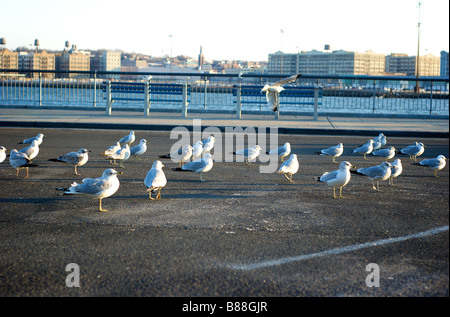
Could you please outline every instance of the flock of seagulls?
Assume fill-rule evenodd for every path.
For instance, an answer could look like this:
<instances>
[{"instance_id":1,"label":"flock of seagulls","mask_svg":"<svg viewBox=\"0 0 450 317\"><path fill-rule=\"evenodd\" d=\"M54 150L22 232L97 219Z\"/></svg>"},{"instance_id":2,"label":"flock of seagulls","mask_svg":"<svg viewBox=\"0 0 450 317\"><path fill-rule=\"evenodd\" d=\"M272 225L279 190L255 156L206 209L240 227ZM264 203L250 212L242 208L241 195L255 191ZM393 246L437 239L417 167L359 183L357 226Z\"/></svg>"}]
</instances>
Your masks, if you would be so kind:
<instances>
[{"instance_id":1,"label":"flock of seagulls","mask_svg":"<svg viewBox=\"0 0 450 317\"><path fill-rule=\"evenodd\" d=\"M403 170L401 158L397 158L392 162L387 162L397 155L409 156L412 165L426 167L434 172L434 176L438 177L437 172L444 168L448 159L443 155L417 162L417 158L425 152L425 145L419 141L398 150L393 146L386 146L387 140L384 134L380 133L376 138L370 139L363 145L352 150L349 154L361 154L367 161L369 156L375 156L385 158L381 164L357 169L348 161L340 161L338 169L324 173L314 179L327 185L333 189L333 198L343 198L342 190L350 181L352 174L366 176L372 183L372 189L379 191L379 182L389 180L389 185L393 185L393 180L401 174ZM170 159L174 162L178 163L178 167L171 169L177 172L191 172L199 175L200 181L204 181L203 174L211 171L214 165L213 157L210 152L214 147L216 140L212 135L206 139L192 144L187 144L168 154L159 156L160 159ZM81 183L73 182L68 188L55 188L63 195L79 195L99 199L99 211L106 211L102 206L102 200L116 193L120 185L117 175L123 174L112 168L106 168L100 178L84 178ZM0 164L9 156L9 164L17 170L17 178L21 169L26 169L26 179L29 175L28 168L39 166L31 161L39 155L39 147L43 141L44 135L40 132L37 136L24 140L18 144L29 145L20 150L14 149L7 155L7 149L0 145ZM133 130L127 135L99 154L114 164L118 163L124 168L124 162L133 156L138 160L147 152L147 140L141 139L138 145L129 148L135 140L135 134ZM278 157L282 165L277 169L276 173L284 175L289 182L294 183L293 177L299 170L300 165L297 154L291 153L291 146L287 141L282 147L268 150L265 154ZM164 165L161 160L156 160L146 175L143 182L151 200L161 200L161 190L166 186L168 181L163 170ZM74 175L80 175L76 169L86 164L89 159L89 150L82 148L77 151L70 152L48 160L54 162L61 162L74 166ZM237 157L242 157L246 164L250 165L262 154L262 149L258 144L232 153ZM318 155L331 156L333 164L344 152L343 142L314 153ZM336 189L339 189L339 196L336 195ZM154 199L151 193L156 193Z\"/></svg>"}]
</instances>

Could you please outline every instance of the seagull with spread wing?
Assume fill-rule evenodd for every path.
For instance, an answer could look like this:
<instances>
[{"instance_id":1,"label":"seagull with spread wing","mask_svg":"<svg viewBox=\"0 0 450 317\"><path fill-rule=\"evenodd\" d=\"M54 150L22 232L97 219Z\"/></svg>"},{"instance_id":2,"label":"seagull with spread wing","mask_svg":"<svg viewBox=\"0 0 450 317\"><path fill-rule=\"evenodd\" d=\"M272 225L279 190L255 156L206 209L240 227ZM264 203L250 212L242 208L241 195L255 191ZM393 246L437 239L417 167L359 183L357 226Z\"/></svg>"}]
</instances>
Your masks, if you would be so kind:
<instances>
[{"instance_id":1,"label":"seagull with spread wing","mask_svg":"<svg viewBox=\"0 0 450 317\"><path fill-rule=\"evenodd\" d=\"M299 78L301 77L301 74L297 74L281 80L272 84L267 84L262 88L261 93L266 91L266 99L268 103L268 104L275 113L278 110L279 100L279 93L285 89L282 86L282 85L294 82Z\"/></svg>"}]
</instances>

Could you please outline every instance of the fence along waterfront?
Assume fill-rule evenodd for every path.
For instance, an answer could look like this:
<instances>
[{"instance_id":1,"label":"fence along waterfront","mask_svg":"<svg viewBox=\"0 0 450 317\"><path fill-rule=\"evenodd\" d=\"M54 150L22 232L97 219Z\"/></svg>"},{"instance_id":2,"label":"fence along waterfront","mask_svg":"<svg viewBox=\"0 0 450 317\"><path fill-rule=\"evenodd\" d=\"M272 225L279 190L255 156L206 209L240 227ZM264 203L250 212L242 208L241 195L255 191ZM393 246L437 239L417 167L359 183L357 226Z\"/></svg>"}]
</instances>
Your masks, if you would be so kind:
<instances>
[{"instance_id":1,"label":"fence along waterfront","mask_svg":"<svg viewBox=\"0 0 450 317\"><path fill-rule=\"evenodd\" d=\"M75 72L0 70L0 105L7 106L35 105L52 106L90 107L107 108L106 82L118 82L135 83L139 85L150 84L148 107L150 111L182 111L185 104L186 111L223 112L235 113L237 105L236 87L242 85L253 86L257 89L265 84L279 80L282 76L271 74L241 74L176 73L106 72ZM411 115L449 115L449 78L437 77L422 77L418 78L407 76L341 76L303 75L298 81L287 86L292 87L321 87L321 98L318 109L319 113L375 114L392 115L404 114ZM285 115L314 114L314 101L308 97L289 94L284 95L280 95L280 113ZM116 109L145 110L145 99L141 91L123 91L116 95L111 106L112 111ZM243 112L254 113L272 113L266 103L265 96L262 92L259 96L253 97L252 102L240 104ZM165 84L181 87L186 86L186 96L179 96L180 90L176 89L173 93L159 89L151 90L152 85ZM419 93L415 88L418 83L420 88ZM181 100L174 103L174 99Z\"/></svg>"}]
</instances>

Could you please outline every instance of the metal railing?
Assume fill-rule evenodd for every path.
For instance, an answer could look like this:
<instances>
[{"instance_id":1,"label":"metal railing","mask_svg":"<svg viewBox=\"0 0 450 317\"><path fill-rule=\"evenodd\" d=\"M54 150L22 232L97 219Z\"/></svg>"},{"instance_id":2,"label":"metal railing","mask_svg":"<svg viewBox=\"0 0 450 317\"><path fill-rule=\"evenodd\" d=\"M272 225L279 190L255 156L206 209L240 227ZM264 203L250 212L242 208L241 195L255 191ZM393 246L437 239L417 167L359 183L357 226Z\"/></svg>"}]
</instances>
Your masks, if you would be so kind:
<instances>
[{"instance_id":1,"label":"metal railing","mask_svg":"<svg viewBox=\"0 0 450 317\"><path fill-rule=\"evenodd\" d=\"M107 82L119 82L158 85L156 84L186 85L189 95L185 102L174 102L174 93L150 90L148 106L146 106L142 92L122 91L115 97L110 105L110 110L120 109L141 110L147 115L153 111L180 111L184 114L183 105L186 112L222 112L235 113L237 105L236 87L242 85L259 87L265 83L277 81L281 75L255 73L247 74L169 73L117 72L76 72L0 70L0 106L62 106L98 108L107 108L108 97L106 91ZM321 87L321 101L317 110L320 114L341 113L345 114L420 115L449 115L449 78L431 77L379 76L343 76L303 75L297 82L289 85L293 87ZM282 93L280 94L281 112L289 115L314 114L314 104L298 96ZM243 113L271 113L263 93L255 99L260 101L240 105Z\"/></svg>"}]
</instances>

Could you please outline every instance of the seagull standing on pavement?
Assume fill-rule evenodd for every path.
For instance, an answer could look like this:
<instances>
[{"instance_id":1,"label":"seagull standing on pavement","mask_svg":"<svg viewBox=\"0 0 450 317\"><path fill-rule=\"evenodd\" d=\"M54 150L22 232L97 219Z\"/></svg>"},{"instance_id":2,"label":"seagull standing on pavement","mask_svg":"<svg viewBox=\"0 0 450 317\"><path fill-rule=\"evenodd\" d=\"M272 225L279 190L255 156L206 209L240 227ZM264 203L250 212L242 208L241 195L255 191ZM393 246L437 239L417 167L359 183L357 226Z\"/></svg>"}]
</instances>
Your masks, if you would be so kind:
<instances>
[{"instance_id":1,"label":"seagull standing on pavement","mask_svg":"<svg viewBox=\"0 0 450 317\"><path fill-rule=\"evenodd\" d=\"M299 78L301 77L301 74L297 74L295 75L294 75L279 81L272 84L267 84L262 88L261 93L266 91L266 99L268 103L268 104L271 108L275 113L278 109L279 101L279 93L285 89L282 86L282 85L294 82Z\"/></svg>"},{"instance_id":2,"label":"seagull standing on pavement","mask_svg":"<svg viewBox=\"0 0 450 317\"><path fill-rule=\"evenodd\" d=\"M129 144L127 145L131 146L129 145L135 141L135 135L134 131L132 131L128 134L130 135L125 136L119 140L120 143Z\"/></svg>"},{"instance_id":3,"label":"seagull standing on pavement","mask_svg":"<svg viewBox=\"0 0 450 317\"><path fill-rule=\"evenodd\" d=\"M386 162L389 159L393 158L395 155L397 150L392 146L389 147L370 152L371 155L376 156L384 157Z\"/></svg>"},{"instance_id":4,"label":"seagull standing on pavement","mask_svg":"<svg viewBox=\"0 0 450 317\"><path fill-rule=\"evenodd\" d=\"M9 161L11 166L17 170L17 174L16 175L18 178L20 169L25 168L26 170L26 177L24 178L28 178L29 175L28 170L29 167L35 167L39 165L37 165L32 163L28 156L24 153L20 153L15 149L13 149L10 154Z\"/></svg>"},{"instance_id":5,"label":"seagull standing on pavement","mask_svg":"<svg viewBox=\"0 0 450 317\"><path fill-rule=\"evenodd\" d=\"M192 159L195 160L199 159L201 156L203 152L203 145L202 141L198 141L191 147L193 148L192 153Z\"/></svg>"},{"instance_id":6,"label":"seagull standing on pavement","mask_svg":"<svg viewBox=\"0 0 450 317\"><path fill-rule=\"evenodd\" d=\"M251 165L250 161L257 158L259 156L262 149L261 148L259 145L256 145L245 149L234 152L233 151L233 155L236 155L243 156L247 165Z\"/></svg>"},{"instance_id":7,"label":"seagull standing on pavement","mask_svg":"<svg viewBox=\"0 0 450 317\"><path fill-rule=\"evenodd\" d=\"M31 144L33 140L37 140L38 141L38 145L41 145L43 140L44 134L40 133L34 137L29 138L24 140L23 141L18 143L19 144Z\"/></svg>"},{"instance_id":8,"label":"seagull standing on pavement","mask_svg":"<svg viewBox=\"0 0 450 317\"><path fill-rule=\"evenodd\" d=\"M419 162L420 163L413 162L410 164L414 165L427 167L432 170L434 171L434 175L435 177L439 177L436 173L441 170L446 166L446 161L449 159L444 156L444 155L440 155L435 158L429 159L425 159Z\"/></svg>"},{"instance_id":9,"label":"seagull standing on pavement","mask_svg":"<svg viewBox=\"0 0 450 317\"><path fill-rule=\"evenodd\" d=\"M191 158L192 154L193 147L189 144L188 144L175 151L172 152L166 155L158 156L161 158L170 158L173 162L177 162L179 163L179 167L183 166L184 162L189 160Z\"/></svg>"},{"instance_id":10,"label":"seagull standing on pavement","mask_svg":"<svg viewBox=\"0 0 450 317\"><path fill-rule=\"evenodd\" d=\"M205 155L201 159L187 163L181 167L176 168L172 168L173 171L182 171L198 173L200 174L200 181L204 181L202 177L202 174L207 172L211 170L213 166L213 161L212 157L210 153L205 153Z\"/></svg>"},{"instance_id":11,"label":"seagull standing on pavement","mask_svg":"<svg viewBox=\"0 0 450 317\"><path fill-rule=\"evenodd\" d=\"M400 159L396 159L393 163L391 163L392 166L391 171L391 175L389 179L389 185L393 185L394 178L398 177L402 172L403 170L402 164Z\"/></svg>"},{"instance_id":12,"label":"seagull standing on pavement","mask_svg":"<svg viewBox=\"0 0 450 317\"><path fill-rule=\"evenodd\" d=\"M282 174L284 174L287 179L292 183L294 182L292 179L293 174L297 173L299 169L299 162L296 154L292 154L289 159L283 162L277 173Z\"/></svg>"},{"instance_id":13,"label":"seagull standing on pavement","mask_svg":"<svg viewBox=\"0 0 450 317\"><path fill-rule=\"evenodd\" d=\"M162 169L164 166L161 161L157 160L153 163L152 167L147 174L145 180L144 178L144 183L147 188L147 191L149 192L149 196L150 200L161 199L161 191L162 187L165 187L167 183L167 180L163 170ZM156 197L154 198L151 197L151 193L156 191L158 189L158 193Z\"/></svg>"},{"instance_id":14,"label":"seagull standing on pavement","mask_svg":"<svg viewBox=\"0 0 450 317\"><path fill-rule=\"evenodd\" d=\"M291 152L291 146L289 142L287 142L282 146L280 147L266 152L266 154L271 155L276 155L280 157L282 162L284 161L284 157L288 156Z\"/></svg>"},{"instance_id":15,"label":"seagull standing on pavement","mask_svg":"<svg viewBox=\"0 0 450 317\"><path fill-rule=\"evenodd\" d=\"M354 149L352 152L352 154L357 153L361 154L365 157L363 158L367 160L366 155L371 153L373 150L373 139L369 139L365 144L359 147Z\"/></svg>"},{"instance_id":16,"label":"seagull standing on pavement","mask_svg":"<svg viewBox=\"0 0 450 317\"><path fill-rule=\"evenodd\" d=\"M67 188L56 188L56 189L64 192L60 195L80 195L92 198L99 198L99 211L103 212L108 210L102 208L102 199L112 196L119 188L120 184L117 174L122 174L122 172L118 172L113 169L105 169L101 177L97 178L87 178L83 179L81 185L75 182L71 184L71 187Z\"/></svg>"},{"instance_id":17,"label":"seagull standing on pavement","mask_svg":"<svg viewBox=\"0 0 450 317\"><path fill-rule=\"evenodd\" d=\"M417 157L423 154L423 153L425 149L425 145L421 142L415 142L415 144L410 145L404 148L402 148L398 154L408 155L410 156L410 160L412 160L416 161Z\"/></svg>"},{"instance_id":18,"label":"seagull standing on pavement","mask_svg":"<svg viewBox=\"0 0 450 317\"><path fill-rule=\"evenodd\" d=\"M0 163L2 163L6 158L6 153L7 149L5 147L1 146L0 147Z\"/></svg>"},{"instance_id":19,"label":"seagull standing on pavement","mask_svg":"<svg viewBox=\"0 0 450 317\"><path fill-rule=\"evenodd\" d=\"M343 152L343 143L340 143L335 146L324 149L323 148L320 152L316 152L316 154L321 155L325 155L332 156L332 159L333 163L337 163L335 162L335 158L341 156Z\"/></svg>"},{"instance_id":20,"label":"seagull standing on pavement","mask_svg":"<svg viewBox=\"0 0 450 317\"><path fill-rule=\"evenodd\" d=\"M147 140L143 139L141 139L139 144L131 148L130 149L130 155L135 157L138 158L138 156L142 156L147 150Z\"/></svg>"},{"instance_id":21,"label":"seagull standing on pavement","mask_svg":"<svg viewBox=\"0 0 450 317\"><path fill-rule=\"evenodd\" d=\"M84 148L80 148L77 152L70 152L66 154L59 156L55 159L49 159L49 161L58 162L63 162L74 165L75 171L75 175L79 175L77 172L77 168L78 166L82 166L86 164L88 160L88 154L90 151Z\"/></svg>"},{"instance_id":22,"label":"seagull standing on pavement","mask_svg":"<svg viewBox=\"0 0 450 317\"><path fill-rule=\"evenodd\" d=\"M210 135L208 138L202 141L203 145L203 156L206 153L210 152L214 147L215 143L216 140L214 136Z\"/></svg>"},{"instance_id":23,"label":"seagull standing on pavement","mask_svg":"<svg viewBox=\"0 0 450 317\"><path fill-rule=\"evenodd\" d=\"M124 167L123 162L128 159L129 159L130 155L130 149L128 144L126 143L124 146L111 155L106 158L110 160L112 159L115 163L116 159L120 161L120 167Z\"/></svg>"},{"instance_id":24,"label":"seagull standing on pavement","mask_svg":"<svg viewBox=\"0 0 450 317\"><path fill-rule=\"evenodd\" d=\"M29 160L33 160L39 153L39 149L38 140L36 139L32 141L31 145L20 150L19 153L23 153L26 154Z\"/></svg>"},{"instance_id":25,"label":"seagull standing on pavement","mask_svg":"<svg viewBox=\"0 0 450 317\"><path fill-rule=\"evenodd\" d=\"M384 161L380 165L357 169L357 171L356 172L352 171L352 173L366 176L372 181L373 189L379 191L379 181L382 180L386 180L390 178L392 171L391 172L392 165L388 162ZM376 181L377 184L375 188L375 186L374 181Z\"/></svg>"},{"instance_id":26,"label":"seagull standing on pavement","mask_svg":"<svg viewBox=\"0 0 450 317\"><path fill-rule=\"evenodd\" d=\"M343 199L342 192L342 188L347 185L351 178L350 168L355 168L349 161L344 161L340 163L339 169L335 170L331 172L325 172L321 177L317 177L317 180L324 183L333 188L333 198L337 198L335 192L335 190L338 186L340 191L339 197Z\"/></svg>"}]
</instances>

